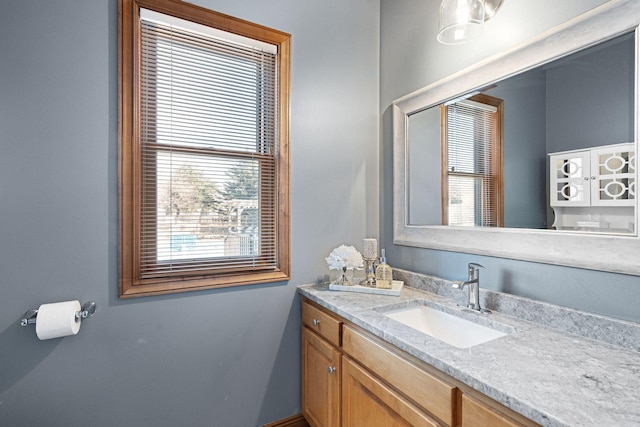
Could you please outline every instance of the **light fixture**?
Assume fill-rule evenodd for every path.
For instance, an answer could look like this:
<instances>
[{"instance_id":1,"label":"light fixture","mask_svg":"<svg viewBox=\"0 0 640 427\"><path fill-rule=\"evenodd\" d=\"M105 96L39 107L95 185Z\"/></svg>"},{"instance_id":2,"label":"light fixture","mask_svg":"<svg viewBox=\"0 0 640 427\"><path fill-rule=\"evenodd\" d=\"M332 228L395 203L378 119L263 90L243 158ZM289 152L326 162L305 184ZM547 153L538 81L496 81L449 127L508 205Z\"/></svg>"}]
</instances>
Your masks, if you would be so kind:
<instances>
[{"instance_id":1,"label":"light fixture","mask_svg":"<svg viewBox=\"0 0 640 427\"><path fill-rule=\"evenodd\" d=\"M440 17L438 39L442 44L456 44L463 43L482 34L484 22L494 16L502 4L504 0L442 0L440 7Z\"/></svg>"},{"instance_id":2,"label":"light fixture","mask_svg":"<svg viewBox=\"0 0 640 427\"><path fill-rule=\"evenodd\" d=\"M486 21L493 17L497 12L501 6L504 0L485 0L485 21Z\"/></svg>"}]
</instances>

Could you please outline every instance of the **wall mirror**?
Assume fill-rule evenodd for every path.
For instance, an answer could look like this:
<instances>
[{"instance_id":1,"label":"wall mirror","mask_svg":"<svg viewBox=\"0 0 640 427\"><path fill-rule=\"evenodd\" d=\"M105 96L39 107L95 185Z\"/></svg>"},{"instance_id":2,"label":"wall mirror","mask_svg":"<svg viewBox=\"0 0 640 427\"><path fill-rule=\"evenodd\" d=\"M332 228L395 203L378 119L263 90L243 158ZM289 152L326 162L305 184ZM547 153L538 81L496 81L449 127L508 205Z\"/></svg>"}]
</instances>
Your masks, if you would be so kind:
<instances>
[{"instance_id":1,"label":"wall mirror","mask_svg":"<svg viewBox=\"0 0 640 427\"><path fill-rule=\"evenodd\" d=\"M640 108L638 104L638 26L640 22L640 4L632 0L613 0L512 49L399 99L393 102L394 150L394 243L398 244L463 252L640 275L640 239L637 232L638 212L635 191L636 174L635 163Z\"/></svg>"}]
</instances>

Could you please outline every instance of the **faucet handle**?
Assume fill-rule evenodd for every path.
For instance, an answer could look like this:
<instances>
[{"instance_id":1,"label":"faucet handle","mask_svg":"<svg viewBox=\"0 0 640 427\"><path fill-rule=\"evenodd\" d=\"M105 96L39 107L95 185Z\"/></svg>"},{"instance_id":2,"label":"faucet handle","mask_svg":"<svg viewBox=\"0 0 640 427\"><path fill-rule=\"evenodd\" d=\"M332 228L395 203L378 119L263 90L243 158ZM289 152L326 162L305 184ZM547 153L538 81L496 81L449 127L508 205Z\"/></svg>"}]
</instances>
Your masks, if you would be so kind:
<instances>
[{"instance_id":1,"label":"faucet handle","mask_svg":"<svg viewBox=\"0 0 640 427\"><path fill-rule=\"evenodd\" d=\"M465 282L459 281L456 281L452 282L452 288L457 289L462 289L466 286Z\"/></svg>"},{"instance_id":2,"label":"faucet handle","mask_svg":"<svg viewBox=\"0 0 640 427\"><path fill-rule=\"evenodd\" d=\"M468 274L469 280L477 280L479 276L479 270L480 268L484 268L485 267L477 263L469 263L468 266Z\"/></svg>"},{"instance_id":3,"label":"faucet handle","mask_svg":"<svg viewBox=\"0 0 640 427\"><path fill-rule=\"evenodd\" d=\"M480 264L476 263L469 263L468 266L468 268L470 271L477 270L480 268L484 268L484 266Z\"/></svg>"}]
</instances>

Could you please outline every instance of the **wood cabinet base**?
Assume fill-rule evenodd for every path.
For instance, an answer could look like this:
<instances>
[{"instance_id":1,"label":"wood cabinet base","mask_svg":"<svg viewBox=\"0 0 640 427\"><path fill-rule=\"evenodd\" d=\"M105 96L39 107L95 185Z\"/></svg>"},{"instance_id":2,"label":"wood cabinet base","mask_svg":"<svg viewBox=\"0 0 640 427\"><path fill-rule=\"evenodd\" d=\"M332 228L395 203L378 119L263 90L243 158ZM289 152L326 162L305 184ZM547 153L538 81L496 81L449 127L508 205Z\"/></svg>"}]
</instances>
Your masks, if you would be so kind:
<instances>
[{"instance_id":1,"label":"wood cabinet base","mask_svg":"<svg viewBox=\"0 0 640 427\"><path fill-rule=\"evenodd\" d=\"M310 427L308 423L302 415L303 414L298 414L293 416L266 424L261 427Z\"/></svg>"},{"instance_id":2,"label":"wood cabinet base","mask_svg":"<svg viewBox=\"0 0 640 427\"><path fill-rule=\"evenodd\" d=\"M340 390L341 354L338 350L307 328L303 326L302 335L302 413L311 425L315 427L338 427L340 422Z\"/></svg>"},{"instance_id":3,"label":"wood cabinet base","mask_svg":"<svg viewBox=\"0 0 640 427\"><path fill-rule=\"evenodd\" d=\"M487 427L533 427L537 424L420 360L406 353L324 308L303 299L302 355L302 413L312 427L391 427L414 426Z\"/></svg>"}]
</instances>

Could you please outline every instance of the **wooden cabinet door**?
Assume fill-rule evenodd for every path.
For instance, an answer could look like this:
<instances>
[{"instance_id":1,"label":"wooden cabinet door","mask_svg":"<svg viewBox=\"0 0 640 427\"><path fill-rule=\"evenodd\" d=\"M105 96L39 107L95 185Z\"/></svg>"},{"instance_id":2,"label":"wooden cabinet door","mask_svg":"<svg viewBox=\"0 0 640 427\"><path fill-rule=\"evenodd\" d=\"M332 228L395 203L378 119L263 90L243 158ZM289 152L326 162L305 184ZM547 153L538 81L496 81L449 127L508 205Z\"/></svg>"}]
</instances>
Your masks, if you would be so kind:
<instances>
[{"instance_id":1,"label":"wooden cabinet door","mask_svg":"<svg viewBox=\"0 0 640 427\"><path fill-rule=\"evenodd\" d=\"M455 411L456 388L452 385L433 376L390 350L388 346L377 341L349 326L343 326L343 352L361 366L365 366L374 376L387 384L391 384L393 388L406 398L420 406L425 413L430 413L434 418L439 419L446 425L451 426L455 425L454 415Z\"/></svg>"},{"instance_id":2,"label":"wooden cabinet door","mask_svg":"<svg viewBox=\"0 0 640 427\"><path fill-rule=\"evenodd\" d=\"M521 424L507 416L472 398L465 394L462 394L462 427L483 427L487 426L496 427L521 427Z\"/></svg>"},{"instance_id":3,"label":"wooden cabinet door","mask_svg":"<svg viewBox=\"0 0 640 427\"><path fill-rule=\"evenodd\" d=\"M405 399L395 391L369 373L347 357L343 357L342 366L342 425L350 427L398 427L421 426L437 426L438 424L426 414Z\"/></svg>"},{"instance_id":4,"label":"wooden cabinet door","mask_svg":"<svg viewBox=\"0 0 640 427\"><path fill-rule=\"evenodd\" d=\"M340 352L306 327L302 327L302 414L313 427L340 427L340 421Z\"/></svg>"}]
</instances>

